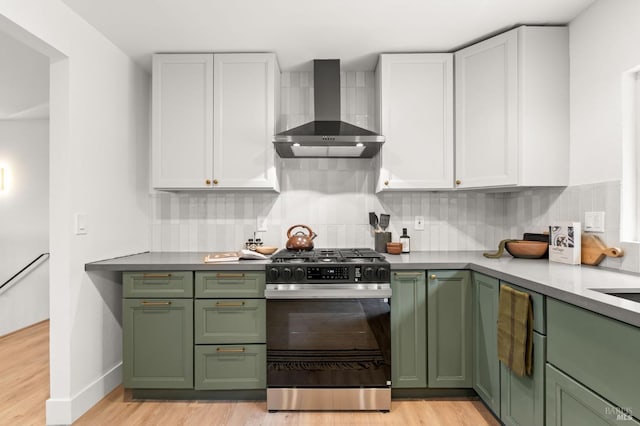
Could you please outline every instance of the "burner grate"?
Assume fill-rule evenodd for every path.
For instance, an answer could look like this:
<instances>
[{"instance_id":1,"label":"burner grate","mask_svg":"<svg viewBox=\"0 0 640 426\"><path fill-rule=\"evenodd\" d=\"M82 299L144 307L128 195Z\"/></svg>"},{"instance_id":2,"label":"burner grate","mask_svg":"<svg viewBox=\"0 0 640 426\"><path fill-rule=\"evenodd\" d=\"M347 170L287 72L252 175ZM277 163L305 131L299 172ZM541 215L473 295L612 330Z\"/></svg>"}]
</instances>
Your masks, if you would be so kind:
<instances>
[{"instance_id":1,"label":"burner grate","mask_svg":"<svg viewBox=\"0 0 640 426\"><path fill-rule=\"evenodd\" d=\"M272 262L279 263L342 263L346 262L351 263L367 263L386 262L384 256L374 250L365 248L349 248L345 249L319 249L307 251L301 251L281 250L271 257Z\"/></svg>"}]
</instances>

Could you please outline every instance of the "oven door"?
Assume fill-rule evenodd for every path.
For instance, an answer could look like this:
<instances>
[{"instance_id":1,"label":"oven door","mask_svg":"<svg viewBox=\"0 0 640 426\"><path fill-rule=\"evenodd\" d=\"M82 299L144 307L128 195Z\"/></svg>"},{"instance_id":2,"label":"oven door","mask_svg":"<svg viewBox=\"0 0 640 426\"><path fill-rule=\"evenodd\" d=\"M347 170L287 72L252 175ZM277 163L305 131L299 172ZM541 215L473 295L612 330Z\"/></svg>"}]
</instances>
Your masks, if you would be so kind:
<instances>
[{"instance_id":1,"label":"oven door","mask_svg":"<svg viewBox=\"0 0 640 426\"><path fill-rule=\"evenodd\" d=\"M390 290L381 297L354 297L353 292L342 298L334 294L329 299L320 296L306 297L288 297L280 292L281 298L267 297L267 384L268 388L281 387L317 388L372 387L391 387L390 306Z\"/></svg>"}]
</instances>

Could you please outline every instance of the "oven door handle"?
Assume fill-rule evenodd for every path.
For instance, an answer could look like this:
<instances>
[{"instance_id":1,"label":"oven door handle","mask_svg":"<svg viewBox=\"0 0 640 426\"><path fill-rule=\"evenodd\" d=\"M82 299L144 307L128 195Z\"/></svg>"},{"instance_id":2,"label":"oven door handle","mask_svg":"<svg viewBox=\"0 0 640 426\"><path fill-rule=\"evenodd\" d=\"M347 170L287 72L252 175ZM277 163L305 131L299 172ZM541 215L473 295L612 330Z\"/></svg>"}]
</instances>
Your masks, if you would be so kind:
<instances>
[{"instance_id":1,"label":"oven door handle","mask_svg":"<svg viewBox=\"0 0 640 426\"><path fill-rule=\"evenodd\" d=\"M392 294L391 288L387 283L374 288L335 288L320 286L314 286L317 288L287 288L287 286L271 285L267 285L265 292L265 299L384 299L391 298Z\"/></svg>"}]
</instances>

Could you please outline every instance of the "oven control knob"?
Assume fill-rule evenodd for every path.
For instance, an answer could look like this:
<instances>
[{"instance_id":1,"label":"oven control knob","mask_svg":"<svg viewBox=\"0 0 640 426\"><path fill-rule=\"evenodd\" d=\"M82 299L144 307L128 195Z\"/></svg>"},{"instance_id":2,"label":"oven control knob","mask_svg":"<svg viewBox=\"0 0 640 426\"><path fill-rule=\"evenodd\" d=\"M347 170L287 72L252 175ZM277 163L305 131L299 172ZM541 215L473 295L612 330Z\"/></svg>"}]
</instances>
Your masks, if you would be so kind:
<instances>
[{"instance_id":1,"label":"oven control knob","mask_svg":"<svg viewBox=\"0 0 640 426\"><path fill-rule=\"evenodd\" d=\"M293 274L295 281L302 281L306 276L305 270L303 268L299 267L294 270Z\"/></svg>"},{"instance_id":2,"label":"oven control knob","mask_svg":"<svg viewBox=\"0 0 640 426\"><path fill-rule=\"evenodd\" d=\"M374 273L373 268L369 267L366 267L363 272L363 278L367 281L369 281L373 279L374 277Z\"/></svg>"},{"instance_id":3,"label":"oven control knob","mask_svg":"<svg viewBox=\"0 0 640 426\"><path fill-rule=\"evenodd\" d=\"M272 281L277 281L280 276L280 273L278 269L274 267L271 267L268 272L269 280Z\"/></svg>"},{"instance_id":4,"label":"oven control knob","mask_svg":"<svg viewBox=\"0 0 640 426\"><path fill-rule=\"evenodd\" d=\"M384 282L388 281L390 277L390 273L387 267L380 267L377 271L377 277L379 281Z\"/></svg>"},{"instance_id":5,"label":"oven control knob","mask_svg":"<svg viewBox=\"0 0 640 426\"><path fill-rule=\"evenodd\" d=\"M287 281L292 277L292 272L290 268L286 267L281 271L282 280Z\"/></svg>"}]
</instances>

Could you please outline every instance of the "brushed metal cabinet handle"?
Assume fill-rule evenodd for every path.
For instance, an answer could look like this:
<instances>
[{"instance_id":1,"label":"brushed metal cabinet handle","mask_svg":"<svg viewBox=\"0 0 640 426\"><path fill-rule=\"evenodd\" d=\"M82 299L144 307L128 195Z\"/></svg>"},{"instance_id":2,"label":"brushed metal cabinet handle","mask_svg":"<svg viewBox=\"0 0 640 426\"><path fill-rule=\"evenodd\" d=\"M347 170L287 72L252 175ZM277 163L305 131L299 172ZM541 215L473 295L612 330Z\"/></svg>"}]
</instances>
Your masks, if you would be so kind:
<instances>
[{"instance_id":1,"label":"brushed metal cabinet handle","mask_svg":"<svg viewBox=\"0 0 640 426\"><path fill-rule=\"evenodd\" d=\"M216 302L215 306L218 307L241 307L245 305L245 302Z\"/></svg>"},{"instance_id":2,"label":"brushed metal cabinet handle","mask_svg":"<svg viewBox=\"0 0 640 426\"><path fill-rule=\"evenodd\" d=\"M217 273L216 276L216 278L244 278L246 274L242 273Z\"/></svg>"},{"instance_id":3,"label":"brushed metal cabinet handle","mask_svg":"<svg viewBox=\"0 0 640 426\"><path fill-rule=\"evenodd\" d=\"M245 348L244 347L240 348L222 348L218 347L220 348L216 348L216 352L223 353L241 353L245 352Z\"/></svg>"},{"instance_id":4,"label":"brushed metal cabinet handle","mask_svg":"<svg viewBox=\"0 0 640 426\"><path fill-rule=\"evenodd\" d=\"M144 306L170 306L171 304L171 302L169 301L159 302L143 301L140 303Z\"/></svg>"}]
</instances>

